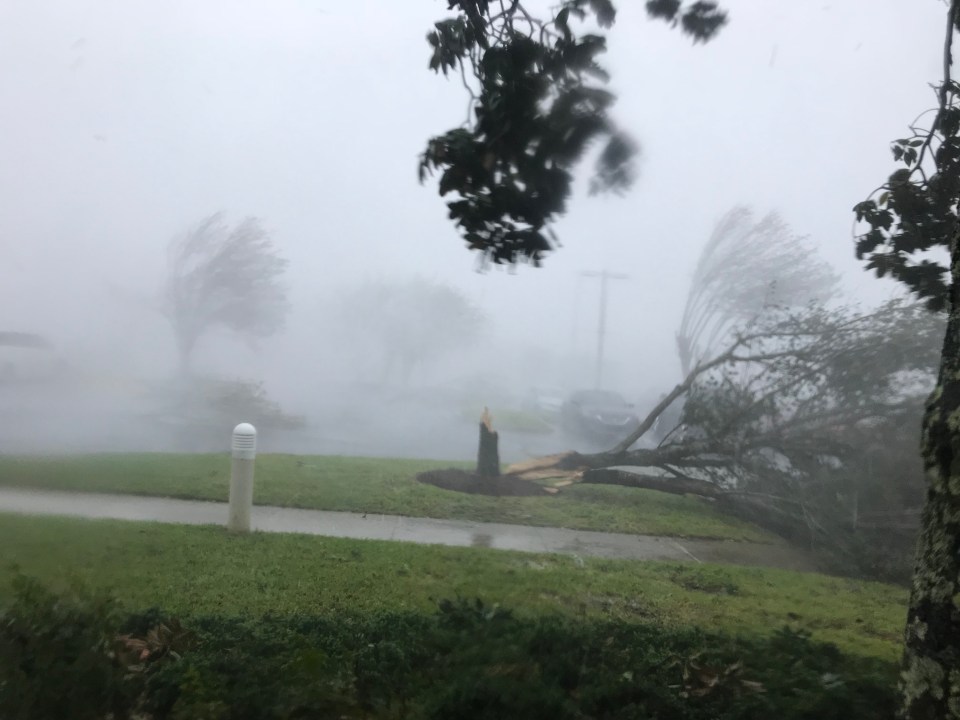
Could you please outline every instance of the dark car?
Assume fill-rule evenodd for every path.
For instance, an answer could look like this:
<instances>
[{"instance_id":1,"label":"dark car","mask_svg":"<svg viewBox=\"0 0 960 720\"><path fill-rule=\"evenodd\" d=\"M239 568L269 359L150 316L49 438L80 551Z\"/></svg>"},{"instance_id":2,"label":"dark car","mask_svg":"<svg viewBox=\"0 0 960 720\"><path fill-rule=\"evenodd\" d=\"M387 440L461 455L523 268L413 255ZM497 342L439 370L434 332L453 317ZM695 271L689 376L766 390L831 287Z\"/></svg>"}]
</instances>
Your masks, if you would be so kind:
<instances>
[{"instance_id":1,"label":"dark car","mask_svg":"<svg viewBox=\"0 0 960 720\"><path fill-rule=\"evenodd\" d=\"M637 428L640 422L632 404L628 403L621 395L615 392L603 390L583 390L574 393L565 401L561 409L561 425L566 432L589 439L603 441L621 439Z\"/></svg>"}]
</instances>

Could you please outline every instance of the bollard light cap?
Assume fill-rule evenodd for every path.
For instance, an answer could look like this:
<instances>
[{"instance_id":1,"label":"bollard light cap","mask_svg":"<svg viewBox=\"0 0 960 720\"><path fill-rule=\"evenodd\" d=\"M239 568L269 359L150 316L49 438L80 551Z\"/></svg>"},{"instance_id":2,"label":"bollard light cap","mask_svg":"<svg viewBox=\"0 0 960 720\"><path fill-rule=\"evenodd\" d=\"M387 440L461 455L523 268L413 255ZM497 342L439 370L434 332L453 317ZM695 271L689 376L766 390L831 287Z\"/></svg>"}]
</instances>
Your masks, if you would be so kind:
<instances>
[{"instance_id":1,"label":"bollard light cap","mask_svg":"<svg viewBox=\"0 0 960 720\"><path fill-rule=\"evenodd\" d=\"M232 454L234 458L241 459L254 459L256 451L256 440L257 432L254 426L248 423L240 423L234 429L232 439Z\"/></svg>"}]
</instances>

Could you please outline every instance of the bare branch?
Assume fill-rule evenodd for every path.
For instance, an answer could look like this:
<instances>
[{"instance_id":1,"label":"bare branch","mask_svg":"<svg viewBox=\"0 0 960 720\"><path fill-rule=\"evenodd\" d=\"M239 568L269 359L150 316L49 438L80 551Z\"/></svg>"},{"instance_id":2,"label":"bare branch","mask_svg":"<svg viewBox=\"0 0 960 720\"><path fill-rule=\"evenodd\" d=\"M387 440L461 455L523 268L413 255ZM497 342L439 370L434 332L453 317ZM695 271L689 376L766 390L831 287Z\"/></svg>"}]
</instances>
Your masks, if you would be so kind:
<instances>
[{"instance_id":1,"label":"bare branch","mask_svg":"<svg viewBox=\"0 0 960 720\"><path fill-rule=\"evenodd\" d=\"M641 423L636 430L607 452L614 455L623 453L649 430L664 411L678 398L688 391L698 377L709 370L730 360L734 351L740 345L739 340L729 351L706 363L695 366L682 383L678 384L669 394L660 401Z\"/></svg>"}]
</instances>

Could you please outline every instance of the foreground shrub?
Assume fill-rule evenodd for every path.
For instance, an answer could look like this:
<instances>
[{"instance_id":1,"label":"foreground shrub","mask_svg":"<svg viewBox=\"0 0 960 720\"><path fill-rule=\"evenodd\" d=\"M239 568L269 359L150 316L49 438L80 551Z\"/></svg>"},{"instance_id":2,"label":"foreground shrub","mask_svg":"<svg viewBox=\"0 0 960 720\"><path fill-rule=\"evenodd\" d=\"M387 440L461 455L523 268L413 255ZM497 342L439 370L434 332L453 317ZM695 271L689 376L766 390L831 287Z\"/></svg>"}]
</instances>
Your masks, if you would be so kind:
<instances>
[{"instance_id":1,"label":"foreground shrub","mask_svg":"<svg viewBox=\"0 0 960 720\"><path fill-rule=\"evenodd\" d=\"M8 720L89 720L112 716L119 719L130 717L132 685L125 678L126 670L120 657L115 633L121 618L116 603L107 596L93 594L79 587L66 597L55 595L35 581L19 576L14 581L14 606L0 618L0 716Z\"/></svg>"},{"instance_id":2,"label":"foreground shrub","mask_svg":"<svg viewBox=\"0 0 960 720\"><path fill-rule=\"evenodd\" d=\"M690 720L766 718L875 719L893 718L895 670L890 664L844 655L832 646L812 642L807 635L784 629L767 638L744 639L657 626L572 621L558 618L522 618L479 601L442 601L435 615L393 614L360 617L324 616L242 618L212 617L192 619L188 631L156 610L119 620L114 603L87 595L58 598L33 583L20 580L14 603L4 614L0 646L0 718L126 718L234 720L274 720L300 718L424 718L562 720L566 718Z\"/></svg>"}]
</instances>

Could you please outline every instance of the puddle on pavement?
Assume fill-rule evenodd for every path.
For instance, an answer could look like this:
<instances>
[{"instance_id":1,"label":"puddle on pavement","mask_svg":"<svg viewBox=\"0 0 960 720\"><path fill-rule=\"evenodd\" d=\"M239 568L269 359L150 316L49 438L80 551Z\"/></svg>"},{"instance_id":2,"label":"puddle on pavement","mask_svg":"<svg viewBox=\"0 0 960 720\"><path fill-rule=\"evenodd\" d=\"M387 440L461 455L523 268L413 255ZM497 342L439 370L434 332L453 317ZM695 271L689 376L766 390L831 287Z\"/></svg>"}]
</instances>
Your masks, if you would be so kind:
<instances>
[{"instance_id":1,"label":"puddle on pavement","mask_svg":"<svg viewBox=\"0 0 960 720\"><path fill-rule=\"evenodd\" d=\"M475 547L492 548L492 535L479 533L475 533L471 539L471 546Z\"/></svg>"}]
</instances>

